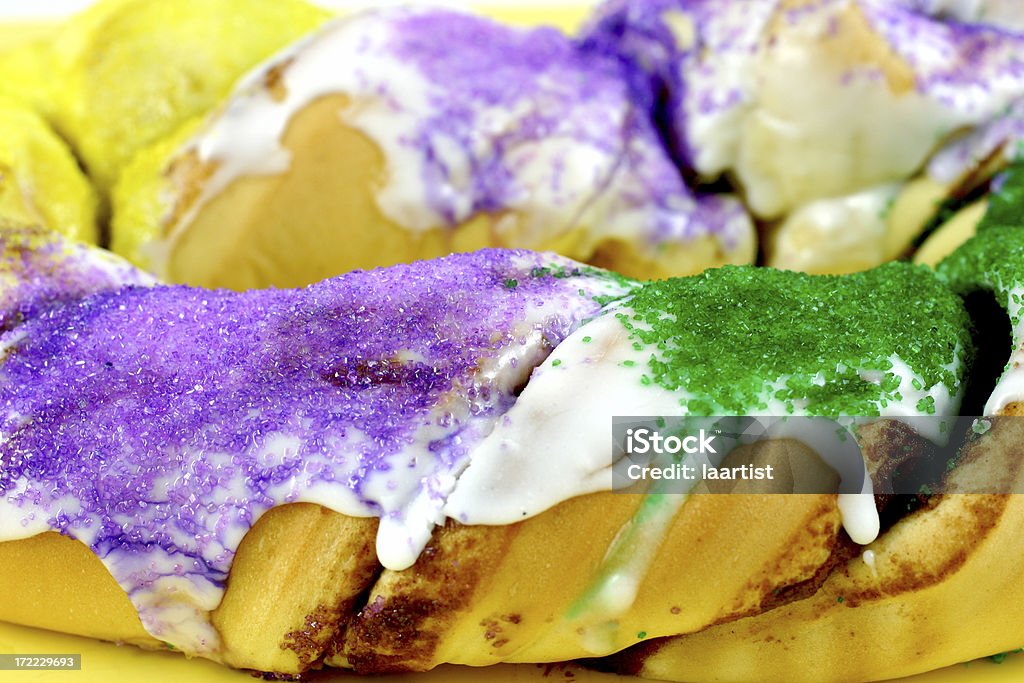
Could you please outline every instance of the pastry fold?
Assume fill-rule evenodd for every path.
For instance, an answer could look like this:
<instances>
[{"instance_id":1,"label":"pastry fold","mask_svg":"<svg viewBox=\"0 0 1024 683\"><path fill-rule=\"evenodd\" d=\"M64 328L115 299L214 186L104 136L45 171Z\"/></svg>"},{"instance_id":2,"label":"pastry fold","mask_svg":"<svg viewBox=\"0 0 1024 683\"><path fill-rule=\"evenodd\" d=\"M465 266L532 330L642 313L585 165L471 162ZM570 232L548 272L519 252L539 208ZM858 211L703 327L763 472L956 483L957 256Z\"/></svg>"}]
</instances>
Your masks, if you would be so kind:
<instances>
[{"instance_id":1,"label":"pastry fold","mask_svg":"<svg viewBox=\"0 0 1024 683\"><path fill-rule=\"evenodd\" d=\"M741 485L732 492L612 492L612 418L641 408L652 413L779 410L797 415L948 413L956 407L970 345L961 301L928 270L900 263L849 277L819 277L752 268L726 268L695 277L643 284L546 253L490 250L335 278L301 290L233 292L158 285L112 256L27 230L3 232L6 255L4 361L0 368L0 559L0 578L19 596L0 607L0 619L208 657L236 667L289 676L327 664L367 673L429 669L442 663L546 662L607 655L686 634L700 635L811 602L841 574L856 540L877 533L876 499L868 493L833 492L840 478L809 445L741 452L752 458L798 457L774 494ZM927 441L906 427L864 429L868 471L890 471ZM787 485L814 472L831 487L819 494L784 494ZM758 339L742 333L741 322L766 330ZM715 374L691 358L718 357ZM964 524L983 522L982 508L970 509ZM908 292L927 296L927 302L905 301ZM879 488L878 507L894 499Z\"/></svg>"}]
</instances>

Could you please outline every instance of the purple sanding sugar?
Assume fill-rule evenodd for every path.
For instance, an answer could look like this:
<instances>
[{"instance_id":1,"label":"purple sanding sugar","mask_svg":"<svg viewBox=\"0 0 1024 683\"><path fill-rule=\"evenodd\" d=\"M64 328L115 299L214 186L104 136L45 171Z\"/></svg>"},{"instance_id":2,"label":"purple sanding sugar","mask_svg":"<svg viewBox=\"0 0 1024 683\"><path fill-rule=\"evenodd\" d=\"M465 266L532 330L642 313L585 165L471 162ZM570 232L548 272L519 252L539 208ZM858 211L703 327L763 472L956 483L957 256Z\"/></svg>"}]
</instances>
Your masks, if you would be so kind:
<instances>
[{"instance_id":1,"label":"purple sanding sugar","mask_svg":"<svg viewBox=\"0 0 1024 683\"><path fill-rule=\"evenodd\" d=\"M516 163L506 157L544 139L561 136L595 148L612 157L618 154L623 144L622 113L633 109L615 61L582 59L566 36L551 27L528 30L511 28L471 15L440 10L397 14L391 34L391 48L402 61L413 64L435 88L431 95L431 112L419 123L417 139L410 142L423 150L428 160L424 186L433 191L432 202L446 207L443 213L452 225L462 219L446 196L449 174L440 145L452 145L467 151L472 171L471 213L499 210L513 204L529 188L516 181ZM526 103L528 111L506 130L483 132L478 111L483 107L517 111ZM490 150L475 154L482 137L488 138Z\"/></svg>"},{"instance_id":2,"label":"purple sanding sugar","mask_svg":"<svg viewBox=\"0 0 1024 683\"><path fill-rule=\"evenodd\" d=\"M900 3L878 0L860 0L867 19L900 57L914 69L918 91L964 114L979 116L993 116L1012 99L1024 93L1024 33L986 24L968 24L938 19L918 11L909 10ZM995 100L995 110L988 110Z\"/></svg>"},{"instance_id":3,"label":"purple sanding sugar","mask_svg":"<svg viewBox=\"0 0 1024 683\"><path fill-rule=\"evenodd\" d=\"M646 75L646 90L654 93L658 108L656 116L673 152L687 169L693 169L699 140L693 139L687 129L687 123L693 113L712 115L726 111L744 102L747 95L727 81L713 79L698 86L694 74L699 71L708 71L704 61L720 60L730 52L751 53L758 48L758 40L750 41L744 30L752 17L742 12L729 11L720 0L608 0L601 5L583 34L582 46L590 54L617 55L634 70ZM692 20L692 42L684 45L671 23L671 18L685 16ZM761 7L777 4L772 0L755 0L749 5ZM637 76L632 76L632 83L639 80Z\"/></svg>"},{"instance_id":4,"label":"purple sanding sugar","mask_svg":"<svg viewBox=\"0 0 1024 683\"><path fill-rule=\"evenodd\" d=\"M612 223L627 215L632 222L640 214L640 238L655 247L667 243L689 241L704 235L716 236L728 250L750 235L751 223L738 203L696 196L685 182L653 123L655 95L645 74L615 53L585 49L554 28L523 29L507 27L480 17L440 10L395 13L389 47L402 61L415 66L432 85L430 111L422 113L416 135L405 143L420 150L426 160L423 181L430 202L452 226L476 212L498 212L515 206L534 191L523 167L545 151L544 144L560 140L565 150L589 149L611 160L603 171L595 163L590 181L589 203L608 193L616 198L601 220ZM579 188L583 170L565 168L564 159L555 158L549 167L553 202L569 205L580 198L565 188ZM470 166L468 203L453 183L445 152L453 148L466 155ZM485 108L514 113L515 124L497 130L481 112ZM567 173L576 173L572 183L565 182Z\"/></svg>"},{"instance_id":5,"label":"purple sanding sugar","mask_svg":"<svg viewBox=\"0 0 1024 683\"><path fill-rule=\"evenodd\" d=\"M174 286L130 287L47 308L23 324L0 373L0 495L26 515L47 515L49 528L86 540L100 556L159 552L179 565L175 572L197 572L216 582L224 578L239 537L266 508L301 497L301 487L325 484L345 509L347 496L360 501L363 514L392 514L380 494L381 483L422 457L436 457L442 468L456 469L477 437L514 402L513 392L481 372L489 361L539 335L544 353L601 309L607 297L625 293L630 283L557 257L523 252L490 250L368 272L358 271L299 290L273 290L239 293ZM410 450L422 429L435 436L424 450Z\"/></svg>"},{"instance_id":6,"label":"purple sanding sugar","mask_svg":"<svg viewBox=\"0 0 1024 683\"><path fill-rule=\"evenodd\" d=\"M152 278L114 256L86 246L68 241L52 231L37 227L0 225L0 282L0 333L6 332L52 305L75 300L94 292L116 289L128 284L152 284Z\"/></svg>"}]
</instances>

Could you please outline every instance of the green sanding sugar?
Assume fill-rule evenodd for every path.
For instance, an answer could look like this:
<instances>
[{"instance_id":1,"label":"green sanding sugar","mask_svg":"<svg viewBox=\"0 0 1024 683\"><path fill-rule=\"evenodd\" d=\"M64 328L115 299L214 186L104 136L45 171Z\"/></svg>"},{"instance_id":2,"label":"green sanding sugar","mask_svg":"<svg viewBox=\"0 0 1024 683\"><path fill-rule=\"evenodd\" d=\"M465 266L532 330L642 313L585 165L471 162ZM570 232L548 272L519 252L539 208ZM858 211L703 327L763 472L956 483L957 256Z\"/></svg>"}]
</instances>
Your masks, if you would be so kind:
<instances>
[{"instance_id":1,"label":"green sanding sugar","mask_svg":"<svg viewBox=\"0 0 1024 683\"><path fill-rule=\"evenodd\" d=\"M1024 228L992 226L970 239L939 264L937 271L939 276L954 290L961 294L981 290L994 291L998 296L999 302L1007 311L1015 328L1021 324L1021 303L1019 299L1024 287Z\"/></svg>"},{"instance_id":2,"label":"green sanding sugar","mask_svg":"<svg viewBox=\"0 0 1024 683\"><path fill-rule=\"evenodd\" d=\"M878 414L889 401L898 401L900 381L890 359L896 355L916 373L925 387L943 384L953 393L959 389L963 366L953 366L958 347L960 361L967 362L971 349L967 315L960 300L928 268L904 263L890 263L869 271L845 276L815 276L766 268L732 266L705 271L702 275L644 284L630 302L631 312L617 314L647 357L645 380L691 396L680 400L689 414L739 414L769 411L768 399L780 400L785 410L825 416ZM861 378L862 370L871 373L876 382ZM920 406L927 412L929 401Z\"/></svg>"}]
</instances>

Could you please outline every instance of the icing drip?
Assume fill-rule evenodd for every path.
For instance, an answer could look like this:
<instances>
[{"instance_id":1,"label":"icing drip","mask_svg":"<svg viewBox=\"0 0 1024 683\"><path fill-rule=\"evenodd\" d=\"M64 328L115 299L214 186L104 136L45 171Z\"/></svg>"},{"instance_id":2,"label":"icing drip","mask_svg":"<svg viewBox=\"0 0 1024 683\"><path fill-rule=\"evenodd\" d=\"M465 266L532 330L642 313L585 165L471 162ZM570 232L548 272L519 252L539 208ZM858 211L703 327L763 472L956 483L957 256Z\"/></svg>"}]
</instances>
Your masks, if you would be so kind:
<instances>
[{"instance_id":1,"label":"icing drip","mask_svg":"<svg viewBox=\"0 0 1024 683\"><path fill-rule=\"evenodd\" d=\"M864 551L862 554L862 559L865 564L870 570L873 576L877 578L878 575L876 563L877 559L875 551L869 549Z\"/></svg>"},{"instance_id":2,"label":"icing drip","mask_svg":"<svg viewBox=\"0 0 1024 683\"><path fill-rule=\"evenodd\" d=\"M644 577L647 573L676 515L686 502L687 494L668 495L655 493L645 496L638 512L619 532L610 547L597 576L587 591L572 604L566 614L567 618L583 624L580 628L583 645L591 653L602 656L614 651L619 629L617 617L628 611L635 601Z\"/></svg>"}]
</instances>

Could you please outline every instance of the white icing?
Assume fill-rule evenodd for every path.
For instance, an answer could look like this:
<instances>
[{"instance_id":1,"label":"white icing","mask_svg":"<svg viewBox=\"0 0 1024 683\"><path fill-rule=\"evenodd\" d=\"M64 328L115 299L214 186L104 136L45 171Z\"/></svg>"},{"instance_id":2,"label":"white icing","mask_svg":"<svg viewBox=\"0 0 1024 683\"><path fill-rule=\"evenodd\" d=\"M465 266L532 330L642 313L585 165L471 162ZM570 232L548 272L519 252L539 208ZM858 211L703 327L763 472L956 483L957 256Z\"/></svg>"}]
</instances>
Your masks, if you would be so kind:
<instances>
[{"instance_id":1,"label":"white icing","mask_svg":"<svg viewBox=\"0 0 1024 683\"><path fill-rule=\"evenodd\" d=\"M171 557L142 552L130 554L112 552L102 559L113 575L123 577L119 582L129 593L129 597L139 613L143 626L150 635L172 645L177 649L190 655L219 652L221 646L220 636L209 620L209 614L220 604L224 591L223 587L214 584L198 574L189 573L188 568L194 561L179 554Z\"/></svg>"},{"instance_id":2,"label":"white icing","mask_svg":"<svg viewBox=\"0 0 1024 683\"><path fill-rule=\"evenodd\" d=\"M686 414L680 401L689 397L685 389L673 392L654 384L640 383L647 358L632 348L628 331L615 316L631 312L626 308L603 315L563 341L536 371L516 403L473 454L470 465L461 476L445 506L446 515L468 524L504 524L537 514L571 497L612 488L612 464L609 454L613 416ZM931 414L918 408L918 402L927 396L934 400L934 415L953 415L958 408L960 396L941 384L930 386L899 357L893 355L891 372L899 376L902 399L877 406L882 417L911 417ZM877 536L879 525L870 478L863 477L864 488L856 493L840 494L839 506L847 533L858 543L868 544ZM751 416L788 414L784 404L773 397L773 389L785 384L785 377L766 387L765 410L749 412ZM946 437L934 420L910 421L925 436L940 441ZM859 373L866 381L881 383L886 373L864 370ZM575 399L571 411L565 405L566 387L571 387ZM827 435L834 447L834 422ZM623 364L625 360L636 363L632 368ZM951 364L959 364L960 351ZM802 414L803 407L797 405L797 414Z\"/></svg>"},{"instance_id":3,"label":"white icing","mask_svg":"<svg viewBox=\"0 0 1024 683\"><path fill-rule=\"evenodd\" d=\"M505 524L535 515L571 497L612 488L612 471L609 447L612 442L612 417L626 415L679 415L682 393L640 383L643 366L625 367L620 363L638 357L627 338L629 333L614 314L607 314L584 326L561 343L535 372L514 406L473 453L469 467L462 474L446 504L445 513L452 518L468 524ZM571 405L566 404L567 389L575 397Z\"/></svg>"},{"instance_id":4,"label":"white icing","mask_svg":"<svg viewBox=\"0 0 1024 683\"><path fill-rule=\"evenodd\" d=\"M868 566L873 576L877 577L878 575L876 563L877 559L875 551L869 549L862 552L862 559L866 566Z\"/></svg>"},{"instance_id":5,"label":"white icing","mask_svg":"<svg viewBox=\"0 0 1024 683\"><path fill-rule=\"evenodd\" d=\"M850 538L857 544L864 545L872 542L877 538L880 528L880 521L872 493L863 494L839 494L837 503L840 511L843 526Z\"/></svg>"},{"instance_id":6,"label":"white icing","mask_svg":"<svg viewBox=\"0 0 1024 683\"><path fill-rule=\"evenodd\" d=\"M378 558L385 567L399 570L411 567L430 539L434 527L444 522L443 505L455 486L459 475L471 460L467 457L459 467L452 467L439 463L429 449L431 443L444 437L445 429L432 425L421 431L408 455L415 466L388 480L383 486L387 490L375 492L381 501L398 497L398 501L384 503L385 508L396 512L381 517L376 546ZM525 382L531 370L539 364L548 353L542 333L535 329L521 332L522 343L485 363L480 379L504 394L511 394L515 387ZM491 430L495 417L476 427L465 431L459 438L469 445L480 440ZM471 405L465 407L471 414ZM450 403L445 409L452 410Z\"/></svg>"},{"instance_id":7,"label":"white icing","mask_svg":"<svg viewBox=\"0 0 1024 683\"><path fill-rule=\"evenodd\" d=\"M208 618L223 596L223 580L208 569L229 566L234 552L252 525L273 505L307 501L352 517L382 517L377 538L377 557L386 568L400 570L412 565L429 540L435 525L444 523L443 505L466 461L454 454L440 455L430 446L450 441L469 450L480 441L512 401L515 391L550 352L553 333L545 323L557 320L559 325L572 325L594 311L593 296L621 296L627 287L611 279L589 278L578 295L572 286L561 297L556 290L549 300L528 304L519 312L516 326L500 331L511 342L479 361L471 382L488 390L471 398L466 395L470 387L455 387L414 430L400 453L389 459L390 468L373 477L362 470L358 445L369 437L353 427L323 445L333 454L352 454L352 458L331 458L330 479L322 476L323 461L313 452L293 475L263 491L268 504L253 504L244 477L237 476L237 454L173 448L170 460L181 464L155 480L145 505L168 506L172 484L190 486L189 479L197 472L215 472L220 483L215 487L193 487L187 501L177 503L194 519L194 525L163 524L158 528L162 548L194 548L195 557L169 552L117 552L95 542L100 525L74 529L73 537L91 546L129 596L149 634L188 654L218 658L221 643ZM27 538L51 529L50 518L60 511L72 513L81 508L75 499L52 500L44 512L32 504L18 501L30 479L20 477L0 499L0 541ZM312 425L299 421L295 431L266 434L252 458L263 468L296 461ZM533 255L524 255L513 264L524 272L543 264L560 267L563 260L539 260ZM111 512L112 519L130 529L134 520ZM18 329L0 338L1 343L18 343ZM349 481L363 481L363 489L351 488Z\"/></svg>"},{"instance_id":8,"label":"white icing","mask_svg":"<svg viewBox=\"0 0 1024 683\"><path fill-rule=\"evenodd\" d=\"M942 129L947 133L958 128L982 124L996 116L1024 93L1024 76L1019 67L1019 53L1024 43L1024 35L978 26L970 27L906 13L883 0L859 0L872 27L913 70L915 91L928 98L931 104L945 109L955 127Z\"/></svg>"},{"instance_id":9,"label":"white icing","mask_svg":"<svg viewBox=\"0 0 1024 683\"><path fill-rule=\"evenodd\" d=\"M745 123L747 134L742 154L736 161L737 172L749 194L749 200L756 213L774 217L808 200L824 196L834 196L906 177L921 164L933 148L938 132L954 129L958 119L949 108L916 92L896 93L874 64L838 59L830 43L834 24L848 9L846 2L825 2L793 19L781 19L771 47L765 49L757 66L760 86L757 105Z\"/></svg>"},{"instance_id":10,"label":"white icing","mask_svg":"<svg viewBox=\"0 0 1024 683\"><path fill-rule=\"evenodd\" d=\"M914 420L914 416L955 416L959 409L962 396L962 386L955 394L941 382L929 387L923 377L897 355L892 355L889 359L893 367L888 371L900 377L900 384L897 390L902 396L902 400L887 400L885 405L878 404L880 417L907 418L904 422L924 437L939 445L943 444L948 440L949 430L943 427L944 421L934 419ZM954 350L954 359L943 369L957 374L962 366L963 350L959 345ZM876 372L860 371L861 378L880 383L881 379ZM930 412L918 408L919 401L931 399L934 410Z\"/></svg>"},{"instance_id":11,"label":"white icing","mask_svg":"<svg viewBox=\"0 0 1024 683\"><path fill-rule=\"evenodd\" d=\"M778 0L754 0L742 3L715 3L712 10L691 15L680 9L669 10L662 15L662 19L672 32L679 50L689 55L680 62L681 76L688 85L682 103L683 111L678 114L685 126L694 168L704 175L715 177L733 166L739 153L743 128L742 123L754 105L757 90L756 49L778 4Z\"/></svg>"},{"instance_id":12,"label":"white icing","mask_svg":"<svg viewBox=\"0 0 1024 683\"><path fill-rule=\"evenodd\" d=\"M0 541L27 538L46 532L50 529L47 516L32 511L27 514L17 501L24 496L28 487L28 480L20 479L14 482L12 488L4 496L0 497ZM4 465L2 455L0 455L0 466Z\"/></svg>"},{"instance_id":13,"label":"white icing","mask_svg":"<svg viewBox=\"0 0 1024 683\"><path fill-rule=\"evenodd\" d=\"M852 437L844 439L837 432L836 422L830 419L818 419L810 418L796 422L777 418L768 427L766 435L772 438L790 438L800 440L819 455L840 477L841 487L849 488L851 483L861 482L854 492L840 492L837 497L837 503L841 516L843 527L854 542L863 545L873 542L878 535L880 524L873 493L873 484L858 446Z\"/></svg>"}]
</instances>

